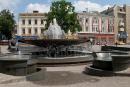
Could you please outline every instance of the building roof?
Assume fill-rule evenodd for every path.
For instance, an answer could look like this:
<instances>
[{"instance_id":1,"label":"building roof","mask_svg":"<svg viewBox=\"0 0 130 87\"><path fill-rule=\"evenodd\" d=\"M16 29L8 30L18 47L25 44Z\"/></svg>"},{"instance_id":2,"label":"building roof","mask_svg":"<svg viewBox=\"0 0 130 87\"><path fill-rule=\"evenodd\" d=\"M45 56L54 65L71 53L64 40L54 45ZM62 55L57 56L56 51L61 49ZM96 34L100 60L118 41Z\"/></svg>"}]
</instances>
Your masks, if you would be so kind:
<instances>
[{"instance_id":1,"label":"building roof","mask_svg":"<svg viewBox=\"0 0 130 87\"><path fill-rule=\"evenodd\" d=\"M92 12L87 12L77 13L80 15L86 15L91 16L95 16L108 17L114 17L112 16L103 14L99 12L95 11L90 11Z\"/></svg>"},{"instance_id":2,"label":"building roof","mask_svg":"<svg viewBox=\"0 0 130 87\"><path fill-rule=\"evenodd\" d=\"M105 10L100 13L107 14L114 11L114 8L123 9L124 9L125 12L125 8L129 6L130 5L123 4L125 5L121 6L115 4L115 5L111 7L107 7L109 8Z\"/></svg>"},{"instance_id":3,"label":"building roof","mask_svg":"<svg viewBox=\"0 0 130 87\"><path fill-rule=\"evenodd\" d=\"M39 13L39 11L35 10L31 13L20 13L19 16L46 16L48 14L46 13Z\"/></svg>"},{"instance_id":4,"label":"building roof","mask_svg":"<svg viewBox=\"0 0 130 87\"><path fill-rule=\"evenodd\" d=\"M19 16L46 16L48 14L46 13L20 13Z\"/></svg>"}]
</instances>

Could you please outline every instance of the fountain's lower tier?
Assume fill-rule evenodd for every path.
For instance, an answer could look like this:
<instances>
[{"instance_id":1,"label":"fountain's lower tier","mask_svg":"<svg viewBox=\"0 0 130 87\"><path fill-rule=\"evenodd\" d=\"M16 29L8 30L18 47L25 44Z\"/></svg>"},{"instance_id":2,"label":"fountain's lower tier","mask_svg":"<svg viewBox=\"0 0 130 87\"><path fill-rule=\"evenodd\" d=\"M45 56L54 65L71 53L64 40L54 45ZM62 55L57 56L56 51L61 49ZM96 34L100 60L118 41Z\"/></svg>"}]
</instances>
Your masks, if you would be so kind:
<instances>
[{"instance_id":1,"label":"fountain's lower tier","mask_svg":"<svg viewBox=\"0 0 130 87\"><path fill-rule=\"evenodd\" d=\"M130 55L115 55L108 53L97 53L96 52L97 56L93 62L93 65L91 67L104 70L116 72L117 71L121 71L127 69L130 65Z\"/></svg>"},{"instance_id":2,"label":"fountain's lower tier","mask_svg":"<svg viewBox=\"0 0 130 87\"><path fill-rule=\"evenodd\" d=\"M99 76L102 75L100 76L104 75L102 76L107 75L111 75L115 73L116 72L124 70L128 68L129 66L130 68L130 55L112 55L109 53L96 53L96 55L93 62L91 63L93 64L87 67L86 68L85 72L92 75L97 75Z\"/></svg>"},{"instance_id":3,"label":"fountain's lower tier","mask_svg":"<svg viewBox=\"0 0 130 87\"><path fill-rule=\"evenodd\" d=\"M78 63L89 62L93 60L93 57L90 55L85 55L83 56L79 56L65 57L54 57L56 58L49 57L45 57L39 56L35 57L37 60L38 65L53 65L57 64L55 65L64 64L73 64Z\"/></svg>"},{"instance_id":4,"label":"fountain's lower tier","mask_svg":"<svg viewBox=\"0 0 130 87\"><path fill-rule=\"evenodd\" d=\"M21 76L25 76L29 74L31 74L37 72L37 68L44 65L51 65L53 66L55 64L59 65L60 64L68 64L66 65L71 64L80 63L92 61L93 59L92 55L87 55L84 53L81 54L81 52L72 52L72 50L70 54L70 50L66 55L68 56L63 56L63 54L61 58L61 55L60 55L56 57L51 57L51 56L49 57L42 53L45 53L43 52L35 52L30 55L31 54L11 54L0 56L0 73L8 74L10 75Z\"/></svg>"},{"instance_id":5,"label":"fountain's lower tier","mask_svg":"<svg viewBox=\"0 0 130 87\"><path fill-rule=\"evenodd\" d=\"M25 76L29 74L33 73L37 71L37 69L36 62L37 64L36 60L29 59L29 56L27 55L11 55L13 54L10 55L0 56L0 73L9 74L10 75L21 76Z\"/></svg>"},{"instance_id":6,"label":"fountain's lower tier","mask_svg":"<svg viewBox=\"0 0 130 87\"><path fill-rule=\"evenodd\" d=\"M63 64L74 63L81 62L92 61L93 59L92 53L91 52L83 51L84 50L79 51L78 49L76 50L72 49L74 50L71 49L71 50L67 48L67 49L62 48L64 49L59 48L62 50L53 50L53 47L51 50L47 50L35 52L32 52L31 57L33 59L37 59L39 64Z\"/></svg>"}]
</instances>

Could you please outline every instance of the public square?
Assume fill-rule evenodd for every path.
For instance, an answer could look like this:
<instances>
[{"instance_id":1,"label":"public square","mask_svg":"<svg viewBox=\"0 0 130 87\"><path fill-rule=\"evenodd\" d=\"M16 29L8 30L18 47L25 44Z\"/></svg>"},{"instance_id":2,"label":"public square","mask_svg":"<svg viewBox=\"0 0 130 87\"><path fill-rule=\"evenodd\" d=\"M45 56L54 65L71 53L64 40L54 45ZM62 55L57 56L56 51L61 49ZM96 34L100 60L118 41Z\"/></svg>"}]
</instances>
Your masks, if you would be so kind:
<instances>
[{"instance_id":1,"label":"public square","mask_svg":"<svg viewBox=\"0 0 130 87\"><path fill-rule=\"evenodd\" d=\"M44 79L40 81L28 81L27 82L26 77L21 77L11 76L3 74L0 74L0 87L129 87L130 83L130 69L124 70L126 71L119 72L114 76L107 77L103 76L104 77L94 76L88 75L83 73L84 69L87 65L88 64L83 64L85 65L78 65L68 66L50 67L45 67L44 66L43 71L39 72L36 73L38 74L34 76L42 78Z\"/></svg>"},{"instance_id":2,"label":"public square","mask_svg":"<svg viewBox=\"0 0 130 87\"><path fill-rule=\"evenodd\" d=\"M130 23L130 0L66 0L0 0L0 87L130 87Z\"/></svg>"}]
</instances>

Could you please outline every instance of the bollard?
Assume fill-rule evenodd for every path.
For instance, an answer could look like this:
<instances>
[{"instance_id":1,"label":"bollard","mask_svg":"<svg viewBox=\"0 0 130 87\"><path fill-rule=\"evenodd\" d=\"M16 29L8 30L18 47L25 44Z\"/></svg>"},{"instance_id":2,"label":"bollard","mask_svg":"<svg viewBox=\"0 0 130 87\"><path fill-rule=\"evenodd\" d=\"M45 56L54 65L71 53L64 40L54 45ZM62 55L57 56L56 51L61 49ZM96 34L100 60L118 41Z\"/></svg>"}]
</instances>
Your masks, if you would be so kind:
<instances>
[{"instance_id":1,"label":"bollard","mask_svg":"<svg viewBox=\"0 0 130 87\"><path fill-rule=\"evenodd\" d=\"M1 46L0 48L0 55L1 53Z\"/></svg>"}]
</instances>

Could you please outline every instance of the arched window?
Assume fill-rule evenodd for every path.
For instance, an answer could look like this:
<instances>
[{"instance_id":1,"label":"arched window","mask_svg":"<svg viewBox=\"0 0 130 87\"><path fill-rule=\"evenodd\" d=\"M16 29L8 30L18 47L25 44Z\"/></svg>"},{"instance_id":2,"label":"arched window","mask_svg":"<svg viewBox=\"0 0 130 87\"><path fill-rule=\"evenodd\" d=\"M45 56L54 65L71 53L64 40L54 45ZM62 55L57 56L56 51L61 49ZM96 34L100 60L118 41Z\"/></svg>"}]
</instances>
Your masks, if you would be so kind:
<instances>
[{"instance_id":1,"label":"arched window","mask_svg":"<svg viewBox=\"0 0 130 87\"><path fill-rule=\"evenodd\" d=\"M86 19L86 23L88 23L89 19L87 17Z\"/></svg>"}]
</instances>

